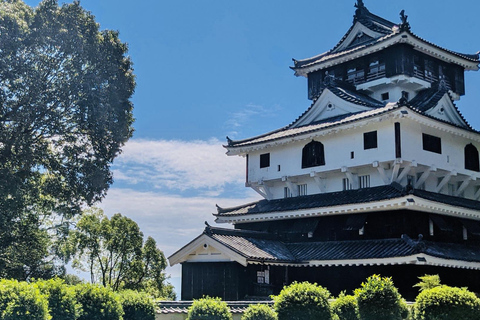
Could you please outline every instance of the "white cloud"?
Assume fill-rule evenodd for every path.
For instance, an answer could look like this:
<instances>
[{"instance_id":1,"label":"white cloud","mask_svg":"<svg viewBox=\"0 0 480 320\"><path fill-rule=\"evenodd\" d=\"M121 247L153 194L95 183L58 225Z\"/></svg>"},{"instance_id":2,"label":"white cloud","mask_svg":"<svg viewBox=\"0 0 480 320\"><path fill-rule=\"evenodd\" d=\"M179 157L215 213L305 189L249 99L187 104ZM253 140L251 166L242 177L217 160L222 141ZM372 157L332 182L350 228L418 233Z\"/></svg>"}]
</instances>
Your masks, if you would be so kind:
<instances>
[{"instance_id":1,"label":"white cloud","mask_svg":"<svg viewBox=\"0 0 480 320\"><path fill-rule=\"evenodd\" d=\"M152 192L142 192L130 189L124 189L112 188L100 206L108 216L118 213L128 217L137 222L145 237L152 236L156 241L159 248L164 252L167 257L178 250L203 232L206 220L211 225L228 228L232 226L224 224L215 224L212 213L216 212L215 203L225 207L230 207L258 200L260 198L252 191L246 198L238 199L203 197L190 197L190 198Z\"/></svg>"},{"instance_id":2,"label":"white cloud","mask_svg":"<svg viewBox=\"0 0 480 320\"><path fill-rule=\"evenodd\" d=\"M221 142L217 139L212 139L208 141L149 140L132 139L124 146L123 152L115 161L113 169L115 182L124 183L131 185L140 185L152 188L183 191L188 190L195 190L211 194L219 195L224 189L227 184L243 184L245 160L240 157L227 157Z\"/></svg>"}]
</instances>

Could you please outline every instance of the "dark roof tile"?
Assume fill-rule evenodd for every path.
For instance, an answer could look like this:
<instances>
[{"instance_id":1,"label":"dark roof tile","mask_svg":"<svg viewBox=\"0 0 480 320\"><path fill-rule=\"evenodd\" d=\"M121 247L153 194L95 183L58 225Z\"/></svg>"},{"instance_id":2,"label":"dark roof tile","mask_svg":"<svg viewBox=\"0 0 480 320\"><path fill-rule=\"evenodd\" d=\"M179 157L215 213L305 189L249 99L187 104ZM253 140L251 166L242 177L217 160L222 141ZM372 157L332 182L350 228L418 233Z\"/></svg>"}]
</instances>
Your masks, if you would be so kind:
<instances>
[{"instance_id":1,"label":"dark roof tile","mask_svg":"<svg viewBox=\"0 0 480 320\"><path fill-rule=\"evenodd\" d=\"M219 208L216 216L232 216L256 214L272 212L296 210L315 208L358 203L364 203L400 197L406 194L396 183L391 185L335 192L331 193L318 194L280 199L270 200L264 200L232 208Z\"/></svg>"}]
</instances>

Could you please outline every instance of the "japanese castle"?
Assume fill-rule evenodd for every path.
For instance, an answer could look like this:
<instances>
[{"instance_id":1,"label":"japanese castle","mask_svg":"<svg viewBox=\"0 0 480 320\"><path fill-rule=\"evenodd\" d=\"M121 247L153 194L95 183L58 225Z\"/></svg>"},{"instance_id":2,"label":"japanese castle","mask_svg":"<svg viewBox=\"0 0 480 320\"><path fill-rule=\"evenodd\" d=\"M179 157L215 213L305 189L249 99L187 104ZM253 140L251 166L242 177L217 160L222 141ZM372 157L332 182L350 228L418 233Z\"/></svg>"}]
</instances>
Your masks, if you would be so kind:
<instances>
[{"instance_id":1,"label":"japanese castle","mask_svg":"<svg viewBox=\"0 0 480 320\"><path fill-rule=\"evenodd\" d=\"M182 300L189 300L207 295L220 297L225 300L240 300L277 294L283 286L294 281L316 282L336 294L343 290L351 291L373 273L391 277L406 299L414 297L418 292L413 286L424 274L439 274L443 284L464 287L480 293L480 132L471 127L454 103L465 94L464 72L479 69L479 54L463 54L435 45L412 32L407 16L402 10L397 24L369 12L362 0L358 0L352 25L341 40L330 51L307 59L294 60L294 75L308 78L308 97L312 102L305 112L286 127L256 137L235 141L227 138L227 155L246 157L246 184L265 199L231 208L217 207L216 223L233 225L234 229L207 225L203 233L168 258L170 265L182 264Z\"/></svg>"}]
</instances>

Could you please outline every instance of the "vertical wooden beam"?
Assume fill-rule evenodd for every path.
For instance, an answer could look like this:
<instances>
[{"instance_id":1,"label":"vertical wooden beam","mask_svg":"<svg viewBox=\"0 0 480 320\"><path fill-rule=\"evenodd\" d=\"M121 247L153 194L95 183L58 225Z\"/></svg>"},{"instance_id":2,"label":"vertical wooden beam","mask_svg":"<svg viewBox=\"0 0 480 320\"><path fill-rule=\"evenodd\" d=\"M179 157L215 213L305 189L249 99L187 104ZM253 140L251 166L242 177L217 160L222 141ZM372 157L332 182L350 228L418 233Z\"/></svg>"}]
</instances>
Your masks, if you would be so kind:
<instances>
[{"instance_id":1,"label":"vertical wooden beam","mask_svg":"<svg viewBox=\"0 0 480 320\"><path fill-rule=\"evenodd\" d=\"M401 149L401 139L400 124L399 122L395 122L394 126L395 130L395 157L398 158L396 159L401 158L402 154Z\"/></svg>"}]
</instances>

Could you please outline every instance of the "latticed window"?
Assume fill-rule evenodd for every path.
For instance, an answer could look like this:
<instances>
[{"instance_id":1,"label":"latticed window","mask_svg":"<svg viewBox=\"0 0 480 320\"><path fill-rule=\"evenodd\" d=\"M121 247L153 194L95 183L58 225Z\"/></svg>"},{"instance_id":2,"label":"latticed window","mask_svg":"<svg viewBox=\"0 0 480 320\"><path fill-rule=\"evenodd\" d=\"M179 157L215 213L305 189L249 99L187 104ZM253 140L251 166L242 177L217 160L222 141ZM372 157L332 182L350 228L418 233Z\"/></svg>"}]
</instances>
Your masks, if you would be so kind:
<instances>
[{"instance_id":1,"label":"latticed window","mask_svg":"<svg viewBox=\"0 0 480 320\"><path fill-rule=\"evenodd\" d=\"M358 177L359 181L359 188L369 188L370 186L370 175L363 175Z\"/></svg>"},{"instance_id":2,"label":"latticed window","mask_svg":"<svg viewBox=\"0 0 480 320\"><path fill-rule=\"evenodd\" d=\"M324 147L322 143L317 141L313 141L304 146L302 153L302 168L306 168L318 166L325 165Z\"/></svg>"},{"instance_id":3,"label":"latticed window","mask_svg":"<svg viewBox=\"0 0 480 320\"><path fill-rule=\"evenodd\" d=\"M465 157L465 169L471 170L473 171L480 172L480 167L479 154L477 149L473 144L469 144L465 147L464 151Z\"/></svg>"},{"instance_id":4,"label":"latticed window","mask_svg":"<svg viewBox=\"0 0 480 320\"><path fill-rule=\"evenodd\" d=\"M298 194L299 196L303 196L307 195L307 184L301 184L297 186L298 190Z\"/></svg>"}]
</instances>

